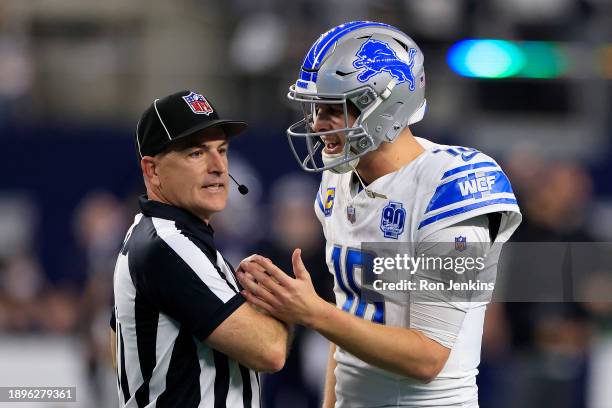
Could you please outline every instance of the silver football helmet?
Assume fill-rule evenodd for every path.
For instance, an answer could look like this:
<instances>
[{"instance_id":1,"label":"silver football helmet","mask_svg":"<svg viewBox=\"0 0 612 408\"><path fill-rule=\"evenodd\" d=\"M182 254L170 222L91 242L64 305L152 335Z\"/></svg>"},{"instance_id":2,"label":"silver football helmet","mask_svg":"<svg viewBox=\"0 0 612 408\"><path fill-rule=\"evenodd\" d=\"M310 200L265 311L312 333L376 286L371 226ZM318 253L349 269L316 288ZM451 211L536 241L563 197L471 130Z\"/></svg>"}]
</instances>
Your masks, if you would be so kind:
<instances>
[{"instance_id":1,"label":"silver football helmet","mask_svg":"<svg viewBox=\"0 0 612 408\"><path fill-rule=\"evenodd\" d=\"M377 22L358 21L346 23L333 28L320 36L307 53L300 71L299 79L289 88L288 99L302 104L304 118L290 126L286 131L292 151L302 168L310 172L329 170L339 173L347 172L356 167L360 157L378 148L382 142L393 142L405 127L422 120L426 107L425 92L424 59L423 54L412 39L395 27ZM342 104L344 112L344 128L318 132L313 129L317 104ZM322 137L331 134L345 134L344 151L332 155L323 151ZM360 113L353 124L349 123L349 101ZM314 157L320 149L322 154L321 159ZM300 140L305 143L305 149L297 144ZM298 149L303 150L304 155L300 155Z\"/></svg>"}]
</instances>

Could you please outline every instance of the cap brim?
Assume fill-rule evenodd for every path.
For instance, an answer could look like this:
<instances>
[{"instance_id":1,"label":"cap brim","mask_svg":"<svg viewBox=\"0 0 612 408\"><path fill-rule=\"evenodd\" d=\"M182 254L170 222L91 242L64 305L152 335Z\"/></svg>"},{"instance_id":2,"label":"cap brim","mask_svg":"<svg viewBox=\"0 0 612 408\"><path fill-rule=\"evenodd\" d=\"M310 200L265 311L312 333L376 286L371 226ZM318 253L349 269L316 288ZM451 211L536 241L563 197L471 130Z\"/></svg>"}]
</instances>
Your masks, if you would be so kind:
<instances>
[{"instance_id":1,"label":"cap brim","mask_svg":"<svg viewBox=\"0 0 612 408\"><path fill-rule=\"evenodd\" d=\"M175 141L182 138L193 134L200 131L213 127L218 126L222 128L225 133L227 137L233 137L238 135L246 130L248 126L246 122L240 121L231 120L217 119L200 124L189 129L174 137L172 141Z\"/></svg>"}]
</instances>

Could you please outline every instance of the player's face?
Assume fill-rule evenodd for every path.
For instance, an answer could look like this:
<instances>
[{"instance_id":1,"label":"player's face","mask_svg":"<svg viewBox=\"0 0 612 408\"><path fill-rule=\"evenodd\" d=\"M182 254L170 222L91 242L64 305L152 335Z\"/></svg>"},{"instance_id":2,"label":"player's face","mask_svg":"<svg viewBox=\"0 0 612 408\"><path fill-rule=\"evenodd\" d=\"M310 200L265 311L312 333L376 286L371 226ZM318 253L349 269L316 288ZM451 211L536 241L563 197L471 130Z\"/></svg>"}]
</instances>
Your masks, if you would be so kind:
<instances>
[{"instance_id":1,"label":"player's face","mask_svg":"<svg viewBox=\"0 0 612 408\"><path fill-rule=\"evenodd\" d=\"M165 198L174 205L188 210L194 214L208 220L212 214L223 210L226 205L228 194L228 160L227 156L228 146L227 138L221 128L214 127L205 130L183 141L177 141L178 145L163 154L159 161L160 190Z\"/></svg>"},{"instance_id":2,"label":"player's face","mask_svg":"<svg viewBox=\"0 0 612 408\"><path fill-rule=\"evenodd\" d=\"M347 114L348 112L348 127L345 122L344 109L342 104L317 104L315 107L315 112L313 126L313 131L318 132L340 129L353 126L358 114L357 109L351 104L348 105ZM344 132L330 134L322 137L324 144L324 152L328 154L333 154L342 153L344 148L345 138Z\"/></svg>"}]
</instances>

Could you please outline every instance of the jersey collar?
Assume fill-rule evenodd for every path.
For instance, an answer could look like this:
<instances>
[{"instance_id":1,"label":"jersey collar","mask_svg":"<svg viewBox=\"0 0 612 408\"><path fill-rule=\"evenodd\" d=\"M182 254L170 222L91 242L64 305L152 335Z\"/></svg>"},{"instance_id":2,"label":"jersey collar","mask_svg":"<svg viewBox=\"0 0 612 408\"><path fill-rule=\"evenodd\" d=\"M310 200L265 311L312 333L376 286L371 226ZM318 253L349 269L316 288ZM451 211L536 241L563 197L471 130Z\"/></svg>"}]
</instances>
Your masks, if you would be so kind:
<instances>
[{"instance_id":1,"label":"jersey collar","mask_svg":"<svg viewBox=\"0 0 612 408\"><path fill-rule=\"evenodd\" d=\"M212 240L214 232L212 227L190 212L184 209L157 201L148 199L146 195L139 196L139 205L143 214L146 216L166 219L175 221L188 228L204 234Z\"/></svg>"}]
</instances>

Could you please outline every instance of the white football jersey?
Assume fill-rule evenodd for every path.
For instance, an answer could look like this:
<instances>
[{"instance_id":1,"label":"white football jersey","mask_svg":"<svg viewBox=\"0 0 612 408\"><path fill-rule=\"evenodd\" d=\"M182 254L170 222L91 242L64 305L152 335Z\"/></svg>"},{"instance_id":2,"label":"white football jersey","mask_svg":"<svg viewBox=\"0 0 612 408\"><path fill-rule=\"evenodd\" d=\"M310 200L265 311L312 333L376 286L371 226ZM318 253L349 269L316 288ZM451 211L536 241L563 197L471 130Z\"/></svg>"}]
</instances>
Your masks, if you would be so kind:
<instances>
[{"instance_id":1,"label":"white football jersey","mask_svg":"<svg viewBox=\"0 0 612 408\"><path fill-rule=\"evenodd\" d=\"M415 247L433 233L461 222L484 214L498 212L503 215L495 243L506 242L522 220L519 208L508 179L499 166L492 158L474 149L436 144L421 138L416 138L426 150L414 160L399 170L376 179L367 188L379 196L373 198L368 196L365 190L359 191L352 179L353 173L336 174L329 171L324 172L315 203L315 211L322 225L326 239L326 258L329 269L334 278L334 289L337 307L362 318L381 324L398 327L411 327L408 315L408 305L388 301L371 304L361 298L361 243L366 242L404 242L415 257ZM436 379L427 384L371 366L338 347L335 356L337 362L336 381L337 406L363 407L392 406L437 407L477 407L477 389L475 379L479 362L485 308L484 304L475 304L468 309L446 365Z\"/></svg>"}]
</instances>

